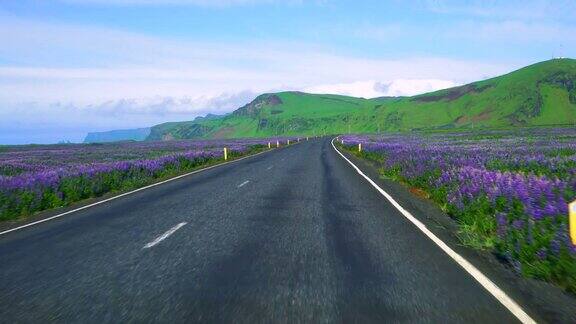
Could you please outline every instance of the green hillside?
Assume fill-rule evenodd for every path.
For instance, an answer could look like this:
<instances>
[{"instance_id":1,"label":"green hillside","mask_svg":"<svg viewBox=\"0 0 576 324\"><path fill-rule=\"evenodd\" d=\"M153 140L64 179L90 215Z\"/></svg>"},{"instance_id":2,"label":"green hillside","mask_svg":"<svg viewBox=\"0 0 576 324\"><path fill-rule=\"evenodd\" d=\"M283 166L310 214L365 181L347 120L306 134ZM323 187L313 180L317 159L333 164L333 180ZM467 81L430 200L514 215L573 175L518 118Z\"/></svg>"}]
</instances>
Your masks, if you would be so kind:
<instances>
[{"instance_id":1,"label":"green hillside","mask_svg":"<svg viewBox=\"0 0 576 324\"><path fill-rule=\"evenodd\" d=\"M196 122L166 123L153 127L148 139L153 140L204 137L214 138L271 136L289 134L310 134L310 135L335 132L347 127L348 122L357 123L357 115L370 111L374 106L374 101L358 98L334 95L316 95L297 92L283 92L274 94L263 94L250 103L238 109L231 114L224 117ZM380 98L382 102L387 101Z\"/></svg>"},{"instance_id":2,"label":"green hillside","mask_svg":"<svg viewBox=\"0 0 576 324\"><path fill-rule=\"evenodd\" d=\"M401 117L397 125L386 125L391 129L436 128L491 127L526 126L539 126L563 124L573 124L576 120L576 59L556 59L535 64L499 77L462 86L413 97L377 110L377 115Z\"/></svg>"},{"instance_id":3,"label":"green hillside","mask_svg":"<svg viewBox=\"0 0 576 324\"><path fill-rule=\"evenodd\" d=\"M161 124L153 127L147 139L152 140L191 138L259 137L281 135L307 135L354 132L399 131L489 127L539 126L575 124L576 120L576 59L556 59L532 65L502 76L458 87L412 97L367 99L333 95L320 95L297 92L285 92L261 95L252 102L223 117L185 122Z\"/></svg>"}]
</instances>

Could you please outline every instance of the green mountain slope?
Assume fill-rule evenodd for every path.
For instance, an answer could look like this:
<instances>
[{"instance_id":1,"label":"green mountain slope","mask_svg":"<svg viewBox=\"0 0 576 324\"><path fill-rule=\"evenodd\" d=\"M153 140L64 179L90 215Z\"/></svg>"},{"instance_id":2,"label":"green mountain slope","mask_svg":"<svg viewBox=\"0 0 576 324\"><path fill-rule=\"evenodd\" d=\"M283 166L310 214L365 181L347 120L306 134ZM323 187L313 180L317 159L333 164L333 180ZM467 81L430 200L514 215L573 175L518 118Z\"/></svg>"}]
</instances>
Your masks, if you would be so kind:
<instances>
[{"instance_id":1,"label":"green mountain slope","mask_svg":"<svg viewBox=\"0 0 576 324\"><path fill-rule=\"evenodd\" d=\"M374 106L374 101L358 98L334 95L316 95L297 92L284 92L273 94L263 94L250 103L238 109L231 114L221 118L189 122L167 123L153 127L148 140L173 139L202 137L213 138L274 136L289 134L310 134L310 135L334 132L347 125L349 121L354 123L353 116L358 113L369 111Z\"/></svg>"},{"instance_id":2,"label":"green mountain slope","mask_svg":"<svg viewBox=\"0 0 576 324\"><path fill-rule=\"evenodd\" d=\"M148 140L196 138L260 137L282 135L307 135L354 132L398 131L482 127L505 127L559 125L574 124L576 120L576 59L556 59L535 64L499 77L449 89L412 97L366 99L334 95L321 95L296 92L285 92L261 95L252 102L223 117L197 120L189 122L169 123L153 126Z\"/></svg>"},{"instance_id":3,"label":"green mountain slope","mask_svg":"<svg viewBox=\"0 0 576 324\"><path fill-rule=\"evenodd\" d=\"M377 111L379 115L400 117L397 125L387 125L390 129L433 128L456 128L480 126L496 127L517 126L538 126L564 124L572 124L576 119L576 60L568 59L556 59L532 65L499 77L462 86L413 97L383 108Z\"/></svg>"}]
</instances>

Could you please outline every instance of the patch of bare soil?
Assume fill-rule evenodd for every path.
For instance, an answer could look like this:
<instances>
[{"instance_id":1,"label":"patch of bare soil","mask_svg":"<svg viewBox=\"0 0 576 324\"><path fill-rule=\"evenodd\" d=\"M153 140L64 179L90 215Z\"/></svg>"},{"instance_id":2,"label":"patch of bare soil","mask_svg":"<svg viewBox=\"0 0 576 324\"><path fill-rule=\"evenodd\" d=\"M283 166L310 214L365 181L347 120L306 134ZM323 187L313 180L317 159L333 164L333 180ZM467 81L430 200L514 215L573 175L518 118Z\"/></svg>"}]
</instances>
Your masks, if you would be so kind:
<instances>
[{"instance_id":1,"label":"patch of bare soil","mask_svg":"<svg viewBox=\"0 0 576 324\"><path fill-rule=\"evenodd\" d=\"M433 102L443 100L448 101L452 101L457 99L469 93L479 93L484 91L494 86L492 85L486 85L480 87L474 84L470 84L458 87L457 87L443 91L436 95L430 95L418 96L412 99L412 101L425 102Z\"/></svg>"},{"instance_id":2,"label":"patch of bare soil","mask_svg":"<svg viewBox=\"0 0 576 324\"><path fill-rule=\"evenodd\" d=\"M216 139L227 138L232 137L230 136L234 133L235 129L234 127L224 127L215 132L212 136L212 137Z\"/></svg>"},{"instance_id":3,"label":"patch of bare soil","mask_svg":"<svg viewBox=\"0 0 576 324\"><path fill-rule=\"evenodd\" d=\"M430 197L430 195L425 191L419 188L413 187L412 186L409 190L411 193L421 198L425 199L429 199Z\"/></svg>"}]
</instances>

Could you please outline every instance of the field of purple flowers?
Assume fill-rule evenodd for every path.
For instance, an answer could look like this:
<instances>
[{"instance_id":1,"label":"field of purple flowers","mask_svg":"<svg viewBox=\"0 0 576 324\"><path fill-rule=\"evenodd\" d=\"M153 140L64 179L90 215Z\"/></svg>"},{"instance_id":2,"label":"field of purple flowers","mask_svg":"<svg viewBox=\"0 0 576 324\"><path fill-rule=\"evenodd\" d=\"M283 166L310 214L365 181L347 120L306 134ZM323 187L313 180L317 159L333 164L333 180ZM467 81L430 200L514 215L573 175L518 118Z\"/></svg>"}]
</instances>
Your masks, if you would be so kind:
<instances>
[{"instance_id":1,"label":"field of purple flowers","mask_svg":"<svg viewBox=\"0 0 576 324\"><path fill-rule=\"evenodd\" d=\"M0 221L25 217L35 212L63 206L88 198L101 196L110 192L129 190L146 185L158 180L181 174L199 167L223 160L223 148L228 147L229 157L233 158L263 150L268 148L268 142L275 144L277 139L239 139L232 140L179 141L159 142L135 142L100 144L29 145L23 146L8 146L0 147ZM284 145L287 139L279 139Z\"/></svg>"},{"instance_id":2,"label":"field of purple flowers","mask_svg":"<svg viewBox=\"0 0 576 324\"><path fill-rule=\"evenodd\" d=\"M463 243L478 248L490 249L509 262L518 272L528 276L554 282L576 293L576 246L571 243L568 230L568 203L576 199L576 128L565 129L528 129L509 131L492 131L461 133L444 133L372 136L341 136L347 149L359 156L375 162L383 176L422 190L459 222L460 228L458 235ZM363 152L357 153L357 144L362 142Z\"/></svg>"}]
</instances>

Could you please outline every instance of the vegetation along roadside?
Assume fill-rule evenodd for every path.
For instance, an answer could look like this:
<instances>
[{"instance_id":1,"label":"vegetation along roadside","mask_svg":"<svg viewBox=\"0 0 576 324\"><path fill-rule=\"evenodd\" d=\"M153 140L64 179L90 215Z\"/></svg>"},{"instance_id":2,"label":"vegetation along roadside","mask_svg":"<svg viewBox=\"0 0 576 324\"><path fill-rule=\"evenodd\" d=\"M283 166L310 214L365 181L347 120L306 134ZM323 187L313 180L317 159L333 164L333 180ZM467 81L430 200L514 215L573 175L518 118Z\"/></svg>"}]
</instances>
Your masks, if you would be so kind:
<instances>
[{"instance_id":1,"label":"vegetation along roadside","mask_svg":"<svg viewBox=\"0 0 576 324\"><path fill-rule=\"evenodd\" d=\"M37 212L65 206L90 198L99 197L108 193L128 191L224 161L224 146L228 151L228 159L233 159L267 150L269 143L276 145L277 140L284 146L289 138L275 138L271 139L242 139L193 141L189 140L162 142L127 142L121 143L72 145L68 144L44 145L9 146L0 153L0 221L12 220L27 217Z\"/></svg>"},{"instance_id":2,"label":"vegetation along roadside","mask_svg":"<svg viewBox=\"0 0 576 324\"><path fill-rule=\"evenodd\" d=\"M419 133L392 135L351 135L341 136L339 146L358 156L376 164L382 177L402 182L411 188L412 192L432 200L459 223L458 237L463 244L479 249L489 249L507 261L519 274L556 283L572 293L576 293L576 247L570 240L568 229L568 203L576 198L576 128L543 128L489 131L443 133ZM362 151L358 151L358 144L362 145Z\"/></svg>"}]
</instances>

